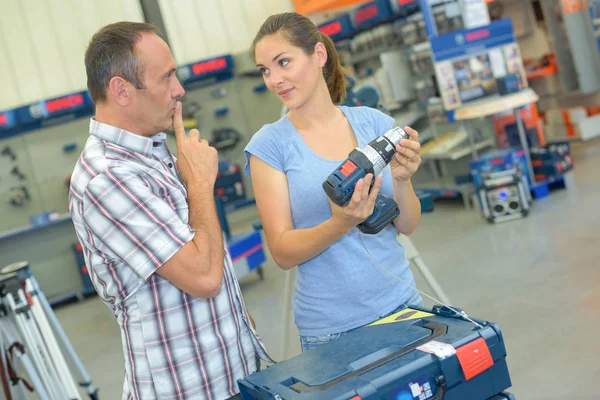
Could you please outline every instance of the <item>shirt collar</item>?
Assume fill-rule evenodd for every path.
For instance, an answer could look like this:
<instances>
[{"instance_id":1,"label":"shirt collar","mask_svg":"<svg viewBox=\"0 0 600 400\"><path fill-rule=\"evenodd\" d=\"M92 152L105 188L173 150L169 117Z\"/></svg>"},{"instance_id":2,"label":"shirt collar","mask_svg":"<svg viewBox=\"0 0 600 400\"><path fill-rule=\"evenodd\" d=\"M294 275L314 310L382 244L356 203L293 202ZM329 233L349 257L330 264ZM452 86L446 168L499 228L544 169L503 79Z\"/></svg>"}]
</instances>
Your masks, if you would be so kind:
<instances>
[{"instance_id":1,"label":"shirt collar","mask_svg":"<svg viewBox=\"0 0 600 400\"><path fill-rule=\"evenodd\" d=\"M146 137L132 133L128 131L97 121L92 117L90 120L90 134L131 151L142 154L149 157L152 156L153 150L153 142L164 142L166 138L166 134L161 132L151 137Z\"/></svg>"}]
</instances>

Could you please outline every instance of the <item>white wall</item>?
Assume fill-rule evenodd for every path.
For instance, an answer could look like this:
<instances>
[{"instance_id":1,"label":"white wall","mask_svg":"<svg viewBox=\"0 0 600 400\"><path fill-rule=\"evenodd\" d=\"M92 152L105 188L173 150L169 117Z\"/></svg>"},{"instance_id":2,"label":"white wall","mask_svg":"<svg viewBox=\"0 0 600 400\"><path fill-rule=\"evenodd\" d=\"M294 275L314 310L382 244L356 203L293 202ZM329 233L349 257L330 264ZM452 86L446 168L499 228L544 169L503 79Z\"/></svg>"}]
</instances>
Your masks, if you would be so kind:
<instances>
[{"instance_id":1,"label":"white wall","mask_svg":"<svg viewBox=\"0 0 600 400\"><path fill-rule=\"evenodd\" d=\"M142 11L138 0L0 0L0 110L9 109L44 99L86 89L86 79L84 63L84 55L87 44L93 33L106 24L122 20L143 21Z\"/></svg>"},{"instance_id":2,"label":"white wall","mask_svg":"<svg viewBox=\"0 0 600 400\"><path fill-rule=\"evenodd\" d=\"M248 51L251 42L261 25L269 15L284 12L293 11L292 0L158 0L172 50L176 59L179 64L185 64L224 54L234 54Z\"/></svg>"}]
</instances>

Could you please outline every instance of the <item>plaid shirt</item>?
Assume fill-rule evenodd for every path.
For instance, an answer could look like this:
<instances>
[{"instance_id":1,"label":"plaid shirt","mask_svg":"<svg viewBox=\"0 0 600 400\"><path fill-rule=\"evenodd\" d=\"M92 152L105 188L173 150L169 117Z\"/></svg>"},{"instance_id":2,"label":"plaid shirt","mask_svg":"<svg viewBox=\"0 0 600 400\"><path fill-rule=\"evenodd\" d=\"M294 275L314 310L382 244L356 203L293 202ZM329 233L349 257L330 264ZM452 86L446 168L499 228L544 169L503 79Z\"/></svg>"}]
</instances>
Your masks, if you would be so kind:
<instances>
[{"instance_id":1,"label":"plaid shirt","mask_svg":"<svg viewBox=\"0 0 600 400\"><path fill-rule=\"evenodd\" d=\"M175 159L168 150L164 132L148 139L91 119L90 136L72 174L69 201L69 207L78 238L82 245L92 282L101 299L113 312L120 326L125 360L125 376L123 399L226 399L238 393L237 380L257 370L257 357L272 362L251 326L227 249L224 260L225 270L221 292L217 297L208 299L196 298L182 291L155 272L195 235L188 223L188 208L186 186L181 182L175 167Z\"/></svg>"}]
</instances>

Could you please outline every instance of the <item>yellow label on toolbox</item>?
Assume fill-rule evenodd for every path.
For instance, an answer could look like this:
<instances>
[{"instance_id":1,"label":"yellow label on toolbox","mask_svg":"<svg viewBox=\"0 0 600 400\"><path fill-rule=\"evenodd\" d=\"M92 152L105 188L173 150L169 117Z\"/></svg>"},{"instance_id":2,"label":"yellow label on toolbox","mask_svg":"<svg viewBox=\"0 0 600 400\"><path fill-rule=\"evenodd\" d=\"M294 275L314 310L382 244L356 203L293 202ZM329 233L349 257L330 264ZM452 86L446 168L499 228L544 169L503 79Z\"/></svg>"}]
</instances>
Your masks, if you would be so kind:
<instances>
[{"instance_id":1,"label":"yellow label on toolbox","mask_svg":"<svg viewBox=\"0 0 600 400\"><path fill-rule=\"evenodd\" d=\"M393 323L400 322L422 318L427 317L435 315L430 313L429 313L408 308L399 312L377 321L367 326L373 326Z\"/></svg>"}]
</instances>

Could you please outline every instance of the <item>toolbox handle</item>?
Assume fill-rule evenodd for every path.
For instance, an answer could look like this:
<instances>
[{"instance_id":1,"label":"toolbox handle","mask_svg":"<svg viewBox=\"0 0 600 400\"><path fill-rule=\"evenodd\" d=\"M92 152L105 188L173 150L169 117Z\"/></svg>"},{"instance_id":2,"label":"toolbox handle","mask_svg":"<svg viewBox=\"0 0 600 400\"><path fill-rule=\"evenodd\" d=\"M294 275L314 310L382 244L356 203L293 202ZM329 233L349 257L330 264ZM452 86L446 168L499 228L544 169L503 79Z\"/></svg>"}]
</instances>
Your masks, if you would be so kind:
<instances>
[{"instance_id":1,"label":"toolbox handle","mask_svg":"<svg viewBox=\"0 0 600 400\"><path fill-rule=\"evenodd\" d=\"M448 329L447 325L432 321L428 321L422 326L425 328L431 330L431 335L415 342L410 345L366 366L351 372L349 372L327 383L319 385L312 386L300 381L290 386L290 388L298 393L322 391L334 386L347 379L364 374L412 351L418 347L438 337L446 334ZM445 389L445 379L442 378ZM439 391L436 391L436 396Z\"/></svg>"},{"instance_id":2,"label":"toolbox handle","mask_svg":"<svg viewBox=\"0 0 600 400\"><path fill-rule=\"evenodd\" d=\"M443 400L445 395L446 389L446 381L443 375L442 375L437 378L438 383L438 387L434 396L431 400Z\"/></svg>"}]
</instances>

